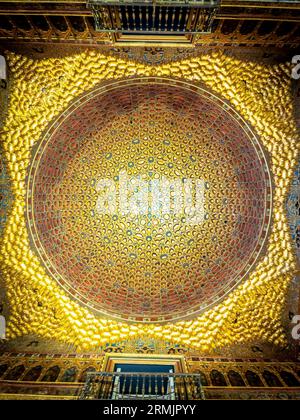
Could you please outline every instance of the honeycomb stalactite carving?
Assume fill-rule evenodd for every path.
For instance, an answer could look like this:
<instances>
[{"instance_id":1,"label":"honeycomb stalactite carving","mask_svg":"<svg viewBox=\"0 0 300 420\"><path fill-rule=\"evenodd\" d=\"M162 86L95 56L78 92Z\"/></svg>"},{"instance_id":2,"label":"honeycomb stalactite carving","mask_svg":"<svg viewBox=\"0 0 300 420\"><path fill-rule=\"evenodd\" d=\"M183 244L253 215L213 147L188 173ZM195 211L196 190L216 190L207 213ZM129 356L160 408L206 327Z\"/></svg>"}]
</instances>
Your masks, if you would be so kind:
<instances>
[{"instance_id":1,"label":"honeycomb stalactite carving","mask_svg":"<svg viewBox=\"0 0 300 420\"><path fill-rule=\"evenodd\" d=\"M30 173L29 198L27 212L33 239L45 264L64 287L82 302L99 311L124 319L156 322L183 318L204 310L229 292L247 273L258 257L268 231L271 213L271 181L264 156L252 131L227 104L208 92L190 85L171 84L167 79L143 78L118 84L93 92L93 99L82 99L71 107L68 114L54 123L37 149ZM140 177L151 190L155 181L192 179L202 180L205 189L201 204L205 213L202 221L191 223L183 207L175 214L173 206L166 214L151 208L151 196L145 213L134 216L123 214L117 206L112 214L98 214L97 209L97 183L102 179L112 181L120 201L121 171L126 172L130 184Z\"/></svg>"},{"instance_id":2,"label":"honeycomb stalactite carving","mask_svg":"<svg viewBox=\"0 0 300 420\"><path fill-rule=\"evenodd\" d=\"M172 342L206 351L239 342L244 343L256 339L282 346L286 345L286 333L282 324L282 316L287 288L296 271L296 262L285 211L286 198L299 150L299 139L294 121L290 88L290 64L265 67L257 63L243 62L219 53L154 67L103 56L93 50L79 55L56 59L34 60L9 53L7 57L14 81L10 93L10 102L7 119L1 137L6 157L14 195L14 201L1 247L0 261L11 309L7 334L11 338L25 334L37 334L46 338L54 337L59 340L72 343L82 349L144 335L158 339L166 337ZM117 322L97 316L71 299L47 273L30 247L24 214L25 207L26 173L29 164L32 147L38 142L49 123L81 94L106 80L126 78L131 76L147 76L179 78L195 82L200 81L231 103L240 114L253 126L270 156L270 166L274 182L273 223L267 250L254 271L220 304L191 320L161 325Z\"/></svg>"}]
</instances>

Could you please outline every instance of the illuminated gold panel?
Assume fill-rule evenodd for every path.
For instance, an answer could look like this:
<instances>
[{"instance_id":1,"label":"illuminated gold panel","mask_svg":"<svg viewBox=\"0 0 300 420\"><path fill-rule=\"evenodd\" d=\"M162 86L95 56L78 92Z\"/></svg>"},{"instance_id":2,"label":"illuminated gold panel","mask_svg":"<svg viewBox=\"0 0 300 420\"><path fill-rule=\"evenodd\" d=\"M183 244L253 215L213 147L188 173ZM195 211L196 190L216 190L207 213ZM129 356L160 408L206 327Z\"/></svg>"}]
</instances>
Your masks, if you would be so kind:
<instances>
[{"instance_id":1,"label":"illuminated gold panel","mask_svg":"<svg viewBox=\"0 0 300 420\"><path fill-rule=\"evenodd\" d=\"M11 54L7 56L14 79L12 86L7 120L1 139L3 143L13 184L15 202L6 228L1 250L0 260L11 311L8 327L9 338L31 333L76 344L80 349L88 349L97 345L143 335L159 339L165 336L169 340L204 351L210 351L217 347L256 340L260 340L282 346L286 344L286 335L281 320L288 286L296 271L296 264L285 213L285 201L299 149L299 140L293 118L291 91L290 65L264 67L256 63L243 62L219 53L161 66L151 67L102 56L91 51L76 56L38 61ZM253 126L271 157L271 169L274 180L273 223L267 251L252 274L221 303L192 320L163 325L119 323L99 317L70 299L64 291L47 274L37 258L30 249L24 215L25 205L25 178L32 147L40 138L50 121L67 107L71 101L87 90L95 87L103 80L149 75L154 76L178 77L195 82L201 81L229 101L244 118Z\"/></svg>"}]
</instances>

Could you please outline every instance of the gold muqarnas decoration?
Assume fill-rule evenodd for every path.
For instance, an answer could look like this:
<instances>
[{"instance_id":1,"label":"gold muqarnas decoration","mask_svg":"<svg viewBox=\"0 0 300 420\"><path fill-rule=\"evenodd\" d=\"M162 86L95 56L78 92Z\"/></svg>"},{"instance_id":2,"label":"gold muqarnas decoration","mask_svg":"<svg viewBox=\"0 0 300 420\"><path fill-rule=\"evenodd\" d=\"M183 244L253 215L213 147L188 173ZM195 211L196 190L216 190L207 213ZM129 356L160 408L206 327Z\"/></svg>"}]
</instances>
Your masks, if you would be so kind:
<instances>
[{"instance_id":1,"label":"gold muqarnas decoration","mask_svg":"<svg viewBox=\"0 0 300 420\"><path fill-rule=\"evenodd\" d=\"M211 351L215 348L255 340L261 340L281 346L286 345L287 339L282 320L288 286L296 271L296 261L292 246L285 208L285 202L299 150L299 140L293 116L293 105L291 93L291 66L287 64L264 66L258 63L244 62L218 52L178 62L153 67L104 56L93 50L78 55L40 60L35 60L10 53L6 55L12 78L9 108L1 138L12 183L14 202L1 244L0 265L10 306L7 334L9 339L28 334L36 334L45 338L52 338L77 345L79 350L90 349L103 344L144 336L156 339L164 339L202 351ZM254 127L270 157L270 165L274 181L273 222L267 250L254 271L222 303L193 320L164 325L129 324L112 321L98 317L68 297L55 281L46 274L44 268L30 248L24 213L25 207L25 180L32 147L40 138L50 121L67 107L74 98L105 80L125 78L131 76L167 76L195 82L200 81L229 101L244 118Z\"/></svg>"}]
</instances>

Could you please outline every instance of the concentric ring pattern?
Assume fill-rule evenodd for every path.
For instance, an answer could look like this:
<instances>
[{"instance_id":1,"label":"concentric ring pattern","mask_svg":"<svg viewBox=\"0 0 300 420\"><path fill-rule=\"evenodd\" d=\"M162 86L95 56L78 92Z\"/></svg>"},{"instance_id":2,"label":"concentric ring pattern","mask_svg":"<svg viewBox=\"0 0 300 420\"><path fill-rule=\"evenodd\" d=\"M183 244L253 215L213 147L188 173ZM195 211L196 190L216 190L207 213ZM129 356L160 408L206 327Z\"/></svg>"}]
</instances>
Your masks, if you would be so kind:
<instances>
[{"instance_id":1,"label":"concentric ring pattern","mask_svg":"<svg viewBox=\"0 0 300 420\"><path fill-rule=\"evenodd\" d=\"M271 181L266 159L257 139L251 129L228 104L205 89L190 84L155 78L141 78L107 84L80 98L53 123L35 150L28 178L27 193L27 219L33 245L48 271L69 294L97 312L122 320L145 322L164 322L193 316L218 302L244 278L257 261L267 236L271 215ZM126 172L130 184L132 179L143 179L151 191L151 181L164 179L196 182L200 179L204 187L202 206L204 218L197 223L189 223L184 210L160 214L155 213L149 204L145 211L135 215L123 213L117 205L110 214L97 211L99 192L99 180L109 180L114 187L117 201L120 188L120 174Z\"/></svg>"}]
</instances>

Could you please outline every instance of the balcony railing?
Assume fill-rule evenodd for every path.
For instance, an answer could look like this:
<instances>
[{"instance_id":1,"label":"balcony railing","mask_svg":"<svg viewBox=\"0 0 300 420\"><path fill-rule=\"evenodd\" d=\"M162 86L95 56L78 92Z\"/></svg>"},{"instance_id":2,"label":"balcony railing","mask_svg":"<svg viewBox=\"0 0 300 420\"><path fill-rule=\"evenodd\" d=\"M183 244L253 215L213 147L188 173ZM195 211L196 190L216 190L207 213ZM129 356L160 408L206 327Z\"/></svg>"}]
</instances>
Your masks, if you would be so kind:
<instances>
[{"instance_id":1,"label":"balcony railing","mask_svg":"<svg viewBox=\"0 0 300 420\"><path fill-rule=\"evenodd\" d=\"M146 1L147 2L128 0L121 1L109 0L89 0L87 5L92 11L94 18L96 31L128 35L163 35L198 34L211 32L214 19L220 6L220 0L174 0L164 1L166 0Z\"/></svg>"},{"instance_id":2,"label":"balcony railing","mask_svg":"<svg viewBox=\"0 0 300 420\"><path fill-rule=\"evenodd\" d=\"M100 372L96 373L89 373L84 386L78 399L113 400L205 400L205 395L201 383L200 375L196 374L170 373L146 373L134 372L130 373L120 372Z\"/></svg>"}]
</instances>

